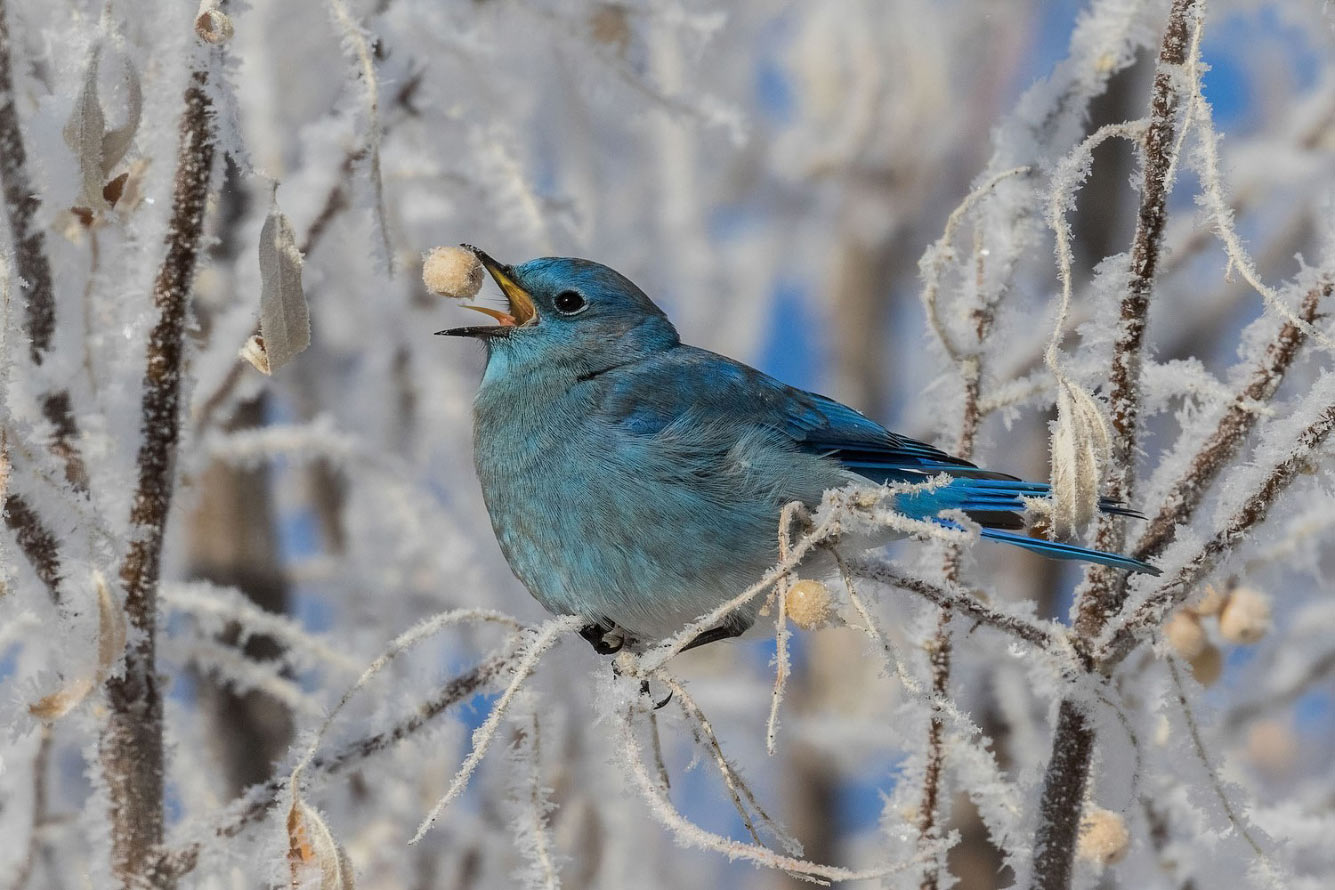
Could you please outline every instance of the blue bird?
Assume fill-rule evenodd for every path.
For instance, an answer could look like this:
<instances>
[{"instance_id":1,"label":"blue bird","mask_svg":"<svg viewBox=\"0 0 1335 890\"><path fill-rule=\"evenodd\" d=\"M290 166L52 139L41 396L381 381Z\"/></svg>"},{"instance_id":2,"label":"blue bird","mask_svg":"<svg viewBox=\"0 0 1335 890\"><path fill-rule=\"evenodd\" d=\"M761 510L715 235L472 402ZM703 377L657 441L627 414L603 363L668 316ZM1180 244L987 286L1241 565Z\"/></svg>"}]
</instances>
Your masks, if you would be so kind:
<instances>
[{"instance_id":1,"label":"blue bird","mask_svg":"<svg viewBox=\"0 0 1335 890\"><path fill-rule=\"evenodd\" d=\"M466 244L504 291L510 311L468 305L493 317L499 324L451 329L440 334L477 338L486 345L487 365L474 404L475 465L493 529L512 570L535 598L553 613L581 615L590 622L583 635L601 652L664 638L739 593L777 562L777 523L782 507L793 500L816 506L825 491L855 482L922 482L945 473L951 482L935 490L897 497L898 511L949 526L941 510L963 510L982 526L981 536L1048 556L1158 574L1156 568L1134 558L1023 535L1023 498L1048 497L1049 486L985 470L921 442L893 433L838 401L794 388L724 356L683 344L666 315L632 282L607 266L576 258L539 258L514 267L502 263ZM722 626L704 632L692 645L739 635L755 621L757 605L732 614ZM1104 512L1135 515L1114 502L1102 502Z\"/></svg>"}]
</instances>

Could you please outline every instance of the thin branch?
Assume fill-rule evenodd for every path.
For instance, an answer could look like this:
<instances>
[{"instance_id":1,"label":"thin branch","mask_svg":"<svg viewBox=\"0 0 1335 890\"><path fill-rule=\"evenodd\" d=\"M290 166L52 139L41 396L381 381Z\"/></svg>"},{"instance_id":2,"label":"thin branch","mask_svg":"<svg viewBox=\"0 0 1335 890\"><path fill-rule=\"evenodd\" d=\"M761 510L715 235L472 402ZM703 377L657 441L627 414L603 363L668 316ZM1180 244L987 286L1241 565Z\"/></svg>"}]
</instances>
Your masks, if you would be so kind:
<instances>
[{"instance_id":1,"label":"thin branch","mask_svg":"<svg viewBox=\"0 0 1335 890\"><path fill-rule=\"evenodd\" d=\"M1114 432L1111 441L1109 477L1105 496L1127 502L1134 492L1135 458L1139 428L1140 388L1143 342L1151 293L1159 261L1173 158L1178 99L1177 76L1188 54L1188 23L1195 0L1174 0L1161 44L1152 93L1149 122L1145 134L1141 197L1131 255L1131 275L1121 306L1110 384L1111 419ZM1071 883L1077 836L1095 743L1094 729L1080 705L1069 697L1061 702L1039 806L1031 890L1068 890ZM1088 581L1077 601L1075 627L1078 641L1092 641L1119 609L1126 593L1124 573L1096 566L1088 572ZM1119 516L1101 516L1094 543L1099 550L1121 552L1125 542L1125 524Z\"/></svg>"},{"instance_id":2,"label":"thin branch","mask_svg":"<svg viewBox=\"0 0 1335 890\"><path fill-rule=\"evenodd\" d=\"M395 746L399 742L417 732L433 719L450 708L491 689L510 671L520 651L512 650L491 657L442 686L438 692L392 726L346 744L331 754L313 757L304 769L305 775L333 776ZM289 774L285 771L268 781L250 788L212 833L219 838L233 837L263 817L289 787ZM154 858L152 872L173 881L196 868L203 844L192 842L176 849L160 851Z\"/></svg>"},{"instance_id":3,"label":"thin branch","mask_svg":"<svg viewBox=\"0 0 1335 890\"><path fill-rule=\"evenodd\" d=\"M1058 654L1069 648L1065 635L1058 626L1052 625L1051 629L988 606L961 588L940 586L924 580L901 574L878 561L861 558L844 559L843 564L849 575L866 579L914 593L943 608L951 608L973 620L994 628L1052 654Z\"/></svg>"},{"instance_id":4,"label":"thin branch","mask_svg":"<svg viewBox=\"0 0 1335 890\"><path fill-rule=\"evenodd\" d=\"M1161 585L1122 622L1096 654L1096 660L1106 673L1118 664L1135 648L1140 636L1158 626L1169 613L1187 599L1196 584L1212 570L1219 559L1244 538L1251 529L1263 521L1283 491L1307 469L1313 456L1335 428L1335 403L1326 407L1297 437L1285 459L1279 462L1218 533L1202 546L1193 558Z\"/></svg>"},{"instance_id":5,"label":"thin branch","mask_svg":"<svg viewBox=\"0 0 1335 890\"><path fill-rule=\"evenodd\" d=\"M205 70L196 69L186 90L165 256L152 293L159 317L149 335L141 409L141 443L137 458L138 476L130 519L131 541L119 575L126 594L125 612L137 638L126 651L124 674L107 681L108 714L99 747L110 802L112 871L121 882L132 886L145 883L153 851L163 839L163 701L156 671L157 590L164 533L174 486L174 467L180 428L180 399L183 338L189 297L199 250L214 153Z\"/></svg>"},{"instance_id":6,"label":"thin branch","mask_svg":"<svg viewBox=\"0 0 1335 890\"><path fill-rule=\"evenodd\" d=\"M1135 557L1144 560L1158 556L1173 540L1177 526L1190 518L1201 502L1207 489L1235 456L1260 416L1253 406L1268 402L1279 387L1305 339L1304 332L1292 322L1287 321L1269 345L1263 358L1253 372L1244 388L1237 393L1213 432L1200 448L1186 471L1165 497L1158 512L1143 533L1134 550ZM1301 318L1309 324L1316 319L1320 301L1332 294L1332 282L1328 280L1311 289L1306 295L1300 309Z\"/></svg>"},{"instance_id":7,"label":"thin branch","mask_svg":"<svg viewBox=\"0 0 1335 890\"><path fill-rule=\"evenodd\" d=\"M5 0L0 0L0 178L11 240L14 270L24 289L24 326L32 362L40 367L51 348L55 330L55 300L52 271L46 252L43 228L34 222L40 203L27 171L27 160L14 89L12 46ZM4 501L6 523L15 531L18 544L55 602L59 601L58 583L60 572L59 542L34 508L19 496L10 494ZM77 447L78 430L68 392L58 388L39 397L42 413L52 426L51 450L64 462L67 480L81 490L87 490L87 473Z\"/></svg>"},{"instance_id":8,"label":"thin branch","mask_svg":"<svg viewBox=\"0 0 1335 890\"><path fill-rule=\"evenodd\" d=\"M26 150L22 135L13 80L12 43L5 0L0 0L0 175L13 245L13 259L18 277L23 283L26 293L25 329L29 338L30 357L34 364L41 365L51 345L55 330L55 302L51 269L46 253L43 228L33 222L40 205L37 191L28 176Z\"/></svg>"},{"instance_id":9,"label":"thin branch","mask_svg":"<svg viewBox=\"0 0 1335 890\"><path fill-rule=\"evenodd\" d=\"M1186 62L1189 43L1188 24L1193 12L1194 0L1174 0L1162 41L1153 87L1149 119L1144 138L1141 195L1132 247L1130 279L1122 301L1110 377L1109 402L1113 431L1105 497L1129 504L1134 494L1135 460L1139 431L1143 345L1150 299L1158 267L1166 217L1166 198L1173 184L1169 175L1175 163L1176 118L1180 100L1177 84L1181 66ZM1079 599L1075 626L1082 638L1094 639L1125 598L1125 573L1109 567L1095 566L1089 570L1087 585ZM1125 546L1125 518L1107 513L1100 517L1094 548L1119 553Z\"/></svg>"}]
</instances>

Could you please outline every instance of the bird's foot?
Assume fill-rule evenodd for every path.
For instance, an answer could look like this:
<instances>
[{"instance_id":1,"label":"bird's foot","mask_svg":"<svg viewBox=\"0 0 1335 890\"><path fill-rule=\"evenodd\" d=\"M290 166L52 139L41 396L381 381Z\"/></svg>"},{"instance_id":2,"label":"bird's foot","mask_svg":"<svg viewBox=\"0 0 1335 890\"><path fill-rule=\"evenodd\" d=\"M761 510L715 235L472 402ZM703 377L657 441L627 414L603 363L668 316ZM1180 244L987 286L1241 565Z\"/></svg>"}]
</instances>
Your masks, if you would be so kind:
<instances>
[{"instance_id":1,"label":"bird's foot","mask_svg":"<svg viewBox=\"0 0 1335 890\"><path fill-rule=\"evenodd\" d=\"M652 710L659 710L666 706L672 699L674 693L669 689L667 696L660 701L652 703ZM650 689L649 679L642 679L640 687L641 694L649 698L651 702L653 701Z\"/></svg>"},{"instance_id":2,"label":"bird's foot","mask_svg":"<svg viewBox=\"0 0 1335 890\"><path fill-rule=\"evenodd\" d=\"M703 631L679 651L683 652L711 643L740 636L746 631L747 627L730 621L719 626Z\"/></svg>"},{"instance_id":3,"label":"bird's foot","mask_svg":"<svg viewBox=\"0 0 1335 890\"><path fill-rule=\"evenodd\" d=\"M629 640L624 630L614 626L608 627L601 624L590 624L579 631L580 635L590 643L599 655L610 655L615 654L623 648Z\"/></svg>"}]
</instances>

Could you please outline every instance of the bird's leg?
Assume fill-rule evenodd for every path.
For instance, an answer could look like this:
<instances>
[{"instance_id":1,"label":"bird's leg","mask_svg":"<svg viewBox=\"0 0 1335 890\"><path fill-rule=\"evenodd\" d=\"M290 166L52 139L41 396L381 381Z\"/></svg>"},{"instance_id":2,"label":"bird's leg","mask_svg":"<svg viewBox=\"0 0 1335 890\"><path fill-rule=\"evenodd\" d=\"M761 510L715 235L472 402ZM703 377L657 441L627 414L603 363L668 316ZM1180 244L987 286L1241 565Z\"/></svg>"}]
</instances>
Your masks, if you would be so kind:
<instances>
[{"instance_id":1,"label":"bird's leg","mask_svg":"<svg viewBox=\"0 0 1335 890\"><path fill-rule=\"evenodd\" d=\"M599 655L611 655L619 652L628 641L628 637L623 630L613 625L605 625L601 623L595 623L584 627L579 631L580 635L590 643Z\"/></svg>"},{"instance_id":2,"label":"bird's leg","mask_svg":"<svg viewBox=\"0 0 1335 890\"><path fill-rule=\"evenodd\" d=\"M680 650L682 652L717 641L738 637L747 630L747 626L733 621L727 621L722 625L703 631Z\"/></svg>"}]
</instances>

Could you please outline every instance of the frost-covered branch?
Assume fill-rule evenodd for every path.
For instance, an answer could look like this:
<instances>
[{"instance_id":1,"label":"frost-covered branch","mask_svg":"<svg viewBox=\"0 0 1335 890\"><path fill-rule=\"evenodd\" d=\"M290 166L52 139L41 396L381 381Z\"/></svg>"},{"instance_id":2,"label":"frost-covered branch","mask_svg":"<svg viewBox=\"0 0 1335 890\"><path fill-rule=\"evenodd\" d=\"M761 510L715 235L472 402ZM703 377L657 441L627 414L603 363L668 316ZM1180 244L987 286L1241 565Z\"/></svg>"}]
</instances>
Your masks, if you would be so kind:
<instances>
[{"instance_id":1,"label":"frost-covered branch","mask_svg":"<svg viewBox=\"0 0 1335 890\"><path fill-rule=\"evenodd\" d=\"M1290 484L1307 470L1335 427L1335 403L1318 410L1316 417L1295 438L1285 457L1270 470L1217 533L1204 543L1188 561L1118 622L1108 639L1098 650L1097 660L1105 671L1117 665L1133 650L1142 635L1157 627L1172 609L1184 602L1221 559L1255 527L1265 520L1271 509Z\"/></svg>"},{"instance_id":2,"label":"frost-covered branch","mask_svg":"<svg viewBox=\"0 0 1335 890\"><path fill-rule=\"evenodd\" d=\"M1268 346L1264 355L1244 386L1234 397L1212 433L1199 449L1184 474L1173 486L1136 544L1133 554L1140 559L1156 558L1172 541L1177 526L1191 518L1209 487L1227 467L1260 417L1256 407L1270 401L1297 355L1305 338L1302 330L1291 322L1286 322ZM1300 317L1310 324L1317 318L1318 309L1323 299L1329 299L1333 287L1329 280L1310 288L1300 308Z\"/></svg>"},{"instance_id":3,"label":"frost-covered branch","mask_svg":"<svg viewBox=\"0 0 1335 890\"><path fill-rule=\"evenodd\" d=\"M180 435L180 394L186 311L199 250L214 155L206 72L202 68L191 73L179 129L179 144L165 257L153 288L153 304L159 315L149 335L141 408L141 441L137 461L137 481L130 519L131 541L119 573L126 594L125 611L136 637L126 651L124 673L107 681L109 714L101 737L100 756L108 792L112 826L112 867L117 879L130 886L149 880L146 868L153 850L163 842L163 700L156 667L157 597L164 534L173 491L176 450Z\"/></svg>"},{"instance_id":4,"label":"frost-covered branch","mask_svg":"<svg viewBox=\"0 0 1335 890\"><path fill-rule=\"evenodd\" d=\"M1133 496L1141 404L1142 353L1150 299L1158 267L1174 158L1181 67L1187 59L1188 27L1195 0L1173 0L1160 46L1144 140L1141 195L1131 253L1131 273L1121 304L1110 375L1110 413L1113 430L1105 496L1117 501L1127 501ZM1070 887L1077 835L1095 743L1094 730L1080 704L1069 698L1061 702L1038 812L1032 890L1066 890ZM1123 602L1125 587L1124 573L1095 565L1088 570L1087 584L1078 596L1074 629L1081 640L1092 641ZM1095 548L1119 553L1125 542L1125 518L1105 513L1098 522Z\"/></svg>"}]
</instances>

